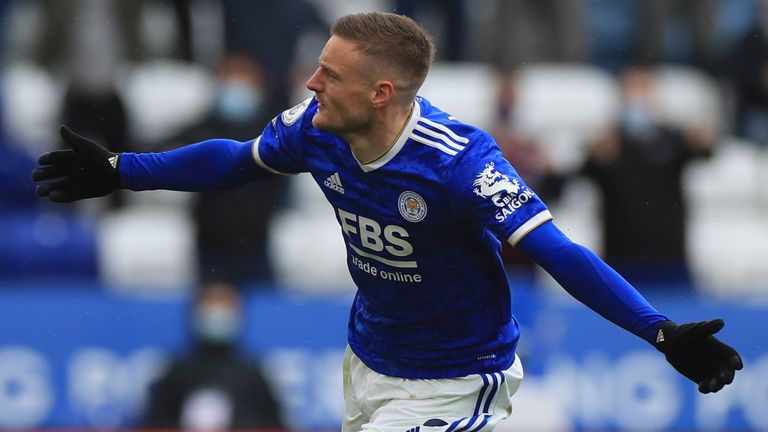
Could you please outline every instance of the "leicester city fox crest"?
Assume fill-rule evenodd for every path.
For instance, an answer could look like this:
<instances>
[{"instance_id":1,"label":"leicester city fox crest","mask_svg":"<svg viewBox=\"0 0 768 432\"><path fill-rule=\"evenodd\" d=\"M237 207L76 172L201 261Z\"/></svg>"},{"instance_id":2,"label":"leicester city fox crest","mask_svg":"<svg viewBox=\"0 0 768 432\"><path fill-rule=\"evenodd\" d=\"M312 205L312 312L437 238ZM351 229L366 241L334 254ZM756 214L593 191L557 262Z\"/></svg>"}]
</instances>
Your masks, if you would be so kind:
<instances>
[{"instance_id":1,"label":"leicester city fox crest","mask_svg":"<svg viewBox=\"0 0 768 432\"><path fill-rule=\"evenodd\" d=\"M403 218L411 222L418 222L424 219L427 213L427 206L425 201L418 193L411 191L405 191L400 194L398 201L398 208Z\"/></svg>"}]
</instances>

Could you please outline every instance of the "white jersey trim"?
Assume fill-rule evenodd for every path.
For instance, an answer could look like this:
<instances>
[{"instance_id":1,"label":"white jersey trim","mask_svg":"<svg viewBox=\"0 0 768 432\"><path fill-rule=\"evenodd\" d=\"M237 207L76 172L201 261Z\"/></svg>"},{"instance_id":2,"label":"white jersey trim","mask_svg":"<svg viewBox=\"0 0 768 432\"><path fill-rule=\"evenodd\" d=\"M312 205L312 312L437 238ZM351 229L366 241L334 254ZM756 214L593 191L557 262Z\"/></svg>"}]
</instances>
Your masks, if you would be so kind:
<instances>
[{"instance_id":1,"label":"white jersey trim","mask_svg":"<svg viewBox=\"0 0 768 432\"><path fill-rule=\"evenodd\" d=\"M362 164L356 157L355 159L360 167L364 172L369 172L379 168L387 163L397 155L406 143L412 131L415 127L421 116L421 111L418 102L414 100L412 110L408 122L392 147L383 155L377 159L367 164Z\"/></svg>"},{"instance_id":2,"label":"white jersey trim","mask_svg":"<svg viewBox=\"0 0 768 432\"><path fill-rule=\"evenodd\" d=\"M420 121L441 131L445 133L450 136L453 140L466 145L469 141L467 138L458 136L452 131L444 125L433 122L426 118L422 118Z\"/></svg>"},{"instance_id":3,"label":"white jersey trim","mask_svg":"<svg viewBox=\"0 0 768 432\"><path fill-rule=\"evenodd\" d=\"M420 125L415 126L415 130L427 135L440 140L450 147L456 150L464 150L465 146L458 144L450 139L449 137L444 134L439 133ZM425 118L420 120L426 120ZM413 137L416 134L412 134Z\"/></svg>"},{"instance_id":4,"label":"white jersey trim","mask_svg":"<svg viewBox=\"0 0 768 432\"><path fill-rule=\"evenodd\" d=\"M254 141L252 145L252 154L255 161L260 167L273 174L284 175L288 175L288 174L276 170L268 166L261 158L259 154L259 145L261 137L262 136L258 136Z\"/></svg>"},{"instance_id":5,"label":"white jersey trim","mask_svg":"<svg viewBox=\"0 0 768 432\"><path fill-rule=\"evenodd\" d=\"M437 123L426 118L420 118L419 123L414 129L410 136L411 139L422 144L432 147L452 156L465 149L465 144L469 143L469 139L459 136L444 125Z\"/></svg>"},{"instance_id":6,"label":"white jersey trim","mask_svg":"<svg viewBox=\"0 0 768 432\"><path fill-rule=\"evenodd\" d=\"M449 148L443 144L435 141L433 141L415 134L411 134L410 138L416 141L426 145L437 149L454 157L458 152L458 151Z\"/></svg>"},{"instance_id":7,"label":"white jersey trim","mask_svg":"<svg viewBox=\"0 0 768 432\"><path fill-rule=\"evenodd\" d=\"M531 231L544 223L553 219L553 217L548 209L541 212L535 215L526 222L511 234L507 240L512 246L514 246Z\"/></svg>"}]
</instances>

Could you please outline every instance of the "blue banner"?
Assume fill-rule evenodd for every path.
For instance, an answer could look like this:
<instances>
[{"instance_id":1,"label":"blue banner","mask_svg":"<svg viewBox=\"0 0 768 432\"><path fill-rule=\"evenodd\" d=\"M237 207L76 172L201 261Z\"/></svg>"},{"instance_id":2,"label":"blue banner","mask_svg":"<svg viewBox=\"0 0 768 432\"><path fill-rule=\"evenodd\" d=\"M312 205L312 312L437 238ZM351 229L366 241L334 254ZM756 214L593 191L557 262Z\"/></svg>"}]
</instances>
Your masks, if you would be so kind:
<instances>
[{"instance_id":1,"label":"blue banner","mask_svg":"<svg viewBox=\"0 0 768 432\"><path fill-rule=\"evenodd\" d=\"M659 309L680 323L722 317L727 323L720 335L742 353L746 364L733 385L714 395L698 395L696 386L677 374L650 345L612 325L575 301L561 297L551 298L534 291L516 292L514 308L523 328L519 351L527 375L516 397L516 410L504 427L513 429L554 427L573 430L680 430L717 429L768 430L768 327L766 302L727 302L669 295L652 299ZM116 428L139 427L149 385L168 362L188 349L188 299L180 297L159 298L106 293L96 287L84 288L80 284L44 283L21 286L0 285L0 428ZM248 296L246 329L242 343L245 354L261 360L279 397L285 419L291 427L299 429L337 429L343 412L341 368L350 295L332 298L257 292Z\"/></svg>"}]
</instances>

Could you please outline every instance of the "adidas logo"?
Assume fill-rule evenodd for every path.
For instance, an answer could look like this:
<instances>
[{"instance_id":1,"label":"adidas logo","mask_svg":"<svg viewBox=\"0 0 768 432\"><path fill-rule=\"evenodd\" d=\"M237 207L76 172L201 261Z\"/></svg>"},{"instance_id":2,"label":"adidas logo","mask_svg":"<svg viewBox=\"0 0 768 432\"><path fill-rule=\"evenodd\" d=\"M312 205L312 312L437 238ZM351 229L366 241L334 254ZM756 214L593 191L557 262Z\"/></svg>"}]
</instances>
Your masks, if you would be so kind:
<instances>
[{"instance_id":1,"label":"adidas logo","mask_svg":"<svg viewBox=\"0 0 768 432\"><path fill-rule=\"evenodd\" d=\"M656 342L657 344L665 341L665 340L662 328L661 330L660 328L657 335Z\"/></svg>"},{"instance_id":2,"label":"adidas logo","mask_svg":"<svg viewBox=\"0 0 768 432\"><path fill-rule=\"evenodd\" d=\"M344 195L345 191L341 183L340 177L337 171L330 176L325 180L324 185L329 188L334 190Z\"/></svg>"},{"instance_id":3,"label":"adidas logo","mask_svg":"<svg viewBox=\"0 0 768 432\"><path fill-rule=\"evenodd\" d=\"M109 157L108 160L113 169L117 169L118 159L119 161L119 156L117 153L116 155Z\"/></svg>"}]
</instances>

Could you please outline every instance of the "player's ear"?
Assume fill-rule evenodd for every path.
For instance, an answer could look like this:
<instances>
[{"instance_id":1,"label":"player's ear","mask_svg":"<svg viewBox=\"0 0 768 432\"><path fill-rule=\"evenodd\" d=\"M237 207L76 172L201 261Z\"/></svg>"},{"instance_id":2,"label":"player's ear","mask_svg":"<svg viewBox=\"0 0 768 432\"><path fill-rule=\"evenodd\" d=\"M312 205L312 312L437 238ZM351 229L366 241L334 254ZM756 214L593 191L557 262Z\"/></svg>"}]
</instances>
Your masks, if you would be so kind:
<instances>
[{"instance_id":1,"label":"player's ear","mask_svg":"<svg viewBox=\"0 0 768 432\"><path fill-rule=\"evenodd\" d=\"M385 80L381 80L376 83L375 92L373 93L371 102L374 108L380 108L390 103L394 96L394 92L395 90L394 85L391 81Z\"/></svg>"}]
</instances>

